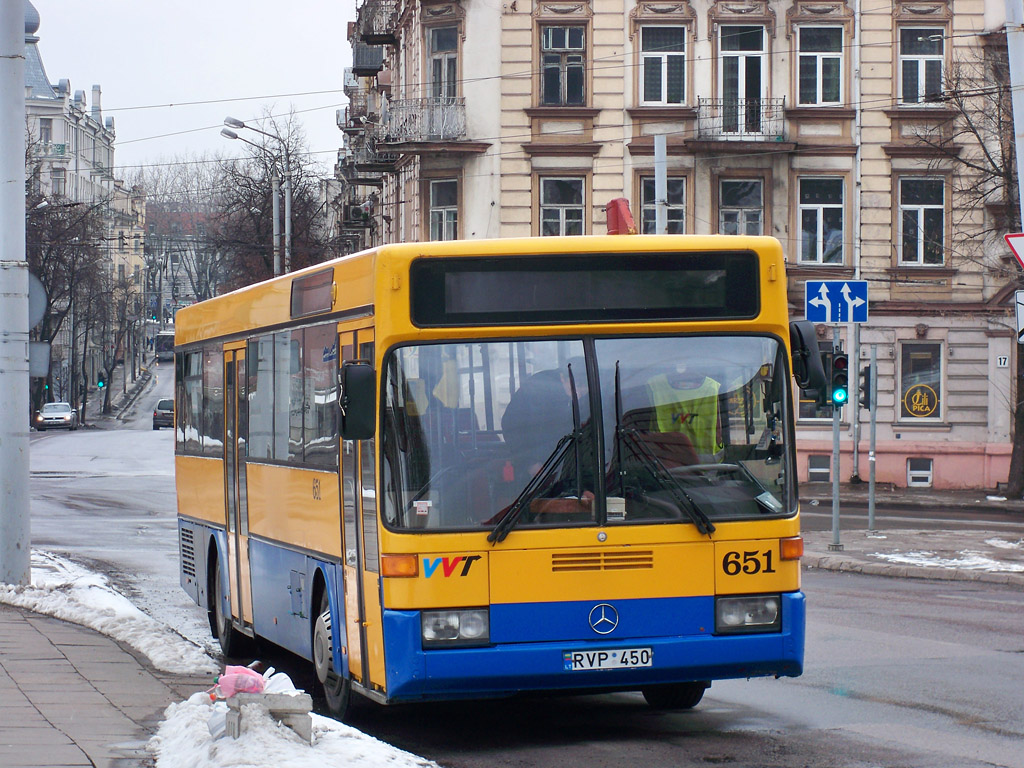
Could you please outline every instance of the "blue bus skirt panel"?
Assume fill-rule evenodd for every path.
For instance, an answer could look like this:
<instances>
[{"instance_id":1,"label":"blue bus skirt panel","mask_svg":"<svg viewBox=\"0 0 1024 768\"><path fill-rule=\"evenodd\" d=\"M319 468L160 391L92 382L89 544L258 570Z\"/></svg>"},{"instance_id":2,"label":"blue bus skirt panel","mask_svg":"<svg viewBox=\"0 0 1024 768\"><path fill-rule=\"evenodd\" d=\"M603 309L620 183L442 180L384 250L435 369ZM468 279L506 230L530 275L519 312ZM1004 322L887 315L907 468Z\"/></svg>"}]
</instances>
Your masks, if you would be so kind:
<instances>
[{"instance_id":1,"label":"blue bus skirt panel","mask_svg":"<svg viewBox=\"0 0 1024 768\"><path fill-rule=\"evenodd\" d=\"M592 633L585 641L567 633L568 640L553 637L561 621L551 617L578 612L578 603L556 603L529 606L530 624L546 629L547 639L528 642L498 642L483 648L421 650L419 613L415 611L384 611L384 629L388 699L395 702L440 699L501 697L524 691L630 690L654 684L764 676L798 676L802 673L805 630L804 594L800 592L782 594L783 627L779 633L713 635L713 623L697 633L670 635L623 635L599 639ZM571 652L595 652L651 648L651 667L572 671L565 655ZM660 623L662 613L704 614L710 597L615 602L616 609L629 613L629 602L659 604L651 622ZM511 607L517 611L525 606L491 605L492 622L502 623L502 612ZM595 603L586 602L588 614Z\"/></svg>"}]
</instances>

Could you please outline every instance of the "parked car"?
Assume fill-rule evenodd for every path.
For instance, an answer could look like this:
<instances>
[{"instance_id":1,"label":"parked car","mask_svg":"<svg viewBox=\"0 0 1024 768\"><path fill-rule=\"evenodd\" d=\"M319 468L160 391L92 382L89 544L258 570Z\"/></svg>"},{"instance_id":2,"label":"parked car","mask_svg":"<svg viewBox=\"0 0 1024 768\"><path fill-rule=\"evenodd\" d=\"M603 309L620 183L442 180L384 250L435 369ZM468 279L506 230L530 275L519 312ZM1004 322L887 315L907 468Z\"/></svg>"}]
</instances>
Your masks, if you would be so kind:
<instances>
[{"instance_id":1,"label":"parked car","mask_svg":"<svg viewBox=\"0 0 1024 768\"><path fill-rule=\"evenodd\" d=\"M79 423L78 412L67 402L52 402L44 404L41 410L37 412L35 419L35 426L38 431L55 428L66 428L70 430L77 430Z\"/></svg>"},{"instance_id":2,"label":"parked car","mask_svg":"<svg viewBox=\"0 0 1024 768\"><path fill-rule=\"evenodd\" d=\"M153 429L157 430L164 426L169 427L173 427L174 421L174 406L173 399L160 399L153 412Z\"/></svg>"}]
</instances>

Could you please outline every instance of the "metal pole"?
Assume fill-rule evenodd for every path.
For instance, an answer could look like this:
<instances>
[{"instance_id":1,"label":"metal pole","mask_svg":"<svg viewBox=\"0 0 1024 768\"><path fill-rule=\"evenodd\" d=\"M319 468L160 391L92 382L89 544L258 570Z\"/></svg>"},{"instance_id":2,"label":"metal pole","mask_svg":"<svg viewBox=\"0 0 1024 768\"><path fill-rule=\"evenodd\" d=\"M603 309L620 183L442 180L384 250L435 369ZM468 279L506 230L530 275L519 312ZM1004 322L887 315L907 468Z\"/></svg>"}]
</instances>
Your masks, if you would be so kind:
<instances>
[{"instance_id":1,"label":"metal pole","mask_svg":"<svg viewBox=\"0 0 1024 768\"><path fill-rule=\"evenodd\" d=\"M877 419L876 415L877 403L877 344L871 344L871 358L869 378L870 394L869 401L870 423L869 472L868 530L875 530L876 446L876 431Z\"/></svg>"},{"instance_id":2,"label":"metal pole","mask_svg":"<svg viewBox=\"0 0 1024 768\"><path fill-rule=\"evenodd\" d=\"M827 548L832 551L842 551L843 546L840 542L840 511L839 488L840 464L840 408L833 403L833 426L832 483L833 488L832 499L832 523L833 541ZM833 329L833 350L841 351L839 329L836 325Z\"/></svg>"},{"instance_id":3,"label":"metal pole","mask_svg":"<svg viewBox=\"0 0 1024 768\"><path fill-rule=\"evenodd\" d=\"M29 460L28 270L25 248L25 160L26 138L24 27L26 6L23 0L0 0L0 388L4 408L0 408L0 583L22 585L30 584L30 545Z\"/></svg>"},{"instance_id":4,"label":"metal pole","mask_svg":"<svg viewBox=\"0 0 1024 768\"><path fill-rule=\"evenodd\" d=\"M272 201L273 223L273 269L275 277L281 275L281 243L280 220L280 202L281 184L277 166L275 160L272 179Z\"/></svg>"},{"instance_id":5,"label":"metal pole","mask_svg":"<svg viewBox=\"0 0 1024 768\"><path fill-rule=\"evenodd\" d=\"M284 153L284 169L285 177L284 181L285 197L285 212L284 233L285 243L284 272L288 274L291 270L291 248L292 226L291 218L292 200L292 186L288 147L286 143Z\"/></svg>"},{"instance_id":6,"label":"metal pole","mask_svg":"<svg viewBox=\"0 0 1024 768\"><path fill-rule=\"evenodd\" d=\"M667 234L667 139L665 134L655 134L654 139L655 200L655 234Z\"/></svg>"},{"instance_id":7,"label":"metal pole","mask_svg":"<svg viewBox=\"0 0 1024 768\"><path fill-rule=\"evenodd\" d=\"M1011 100L1015 139L1018 188L1018 199L1021 203L1020 212L1021 231L1024 232L1024 94L1022 90L1024 86L1024 3L1020 0L1005 0L1006 28L1011 91Z\"/></svg>"}]
</instances>

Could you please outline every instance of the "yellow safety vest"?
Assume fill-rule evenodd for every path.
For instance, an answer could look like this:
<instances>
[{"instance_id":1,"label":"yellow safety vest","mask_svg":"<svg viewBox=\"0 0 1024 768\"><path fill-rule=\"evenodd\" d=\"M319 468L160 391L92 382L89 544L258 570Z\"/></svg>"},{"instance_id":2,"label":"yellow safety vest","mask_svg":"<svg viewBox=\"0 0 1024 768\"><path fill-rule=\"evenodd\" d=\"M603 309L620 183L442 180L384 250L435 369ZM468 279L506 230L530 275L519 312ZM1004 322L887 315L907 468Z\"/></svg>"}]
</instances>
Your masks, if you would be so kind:
<instances>
[{"instance_id":1,"label":"yellow safety vest","mask_svg":"<svg viewBox=\"0 0 1024 768\"><path fill-rule=\"evenodd\" d=\"M662 374L651 379L647 384L654 405L658 431L686 433L698 454L713 455L724 449L718 438L719 383L706 377L698 388L678 389L670 385L667 375Z\"/></svg>"}]
</instances>

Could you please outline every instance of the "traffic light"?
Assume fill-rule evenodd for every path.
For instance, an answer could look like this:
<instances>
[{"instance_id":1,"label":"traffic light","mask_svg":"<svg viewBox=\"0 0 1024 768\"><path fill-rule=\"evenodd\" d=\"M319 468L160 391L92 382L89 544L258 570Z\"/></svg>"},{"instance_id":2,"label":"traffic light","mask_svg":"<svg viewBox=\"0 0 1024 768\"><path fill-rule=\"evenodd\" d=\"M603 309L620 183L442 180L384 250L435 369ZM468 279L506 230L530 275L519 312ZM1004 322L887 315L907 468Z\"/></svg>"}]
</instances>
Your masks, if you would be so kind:
<instances>
[{"instance_id":1,"label":"traffic light","mask_svg":"<svg viewBox=\"0 0 1024 768\"><path fill-rule=\"evenodd\" d=\"M100 373L97 378L97 387L102 390L105 386L104 374Z\"/></svg>"},{"instance_id":2,"label":"traffic light","mask_svg":"<svg viewBox=\"0 0 1024 768\"><path fill-rule=\"evenodd\" d=\"M839 408L846 404L849 396L848 383L848 374L849 360L846 352L834 352L832 356L831 385L831 399L833 406Z\"/></svg>"},{"instance_id":3,"label":"traffic light","mask_svg":"<svg viewBox=\"0 0 1024 768\"><path fill-rule=\"evenodd\" d=\"M861 374L860 387L860 395L859 404L861 408L870 409L871 391L871 366L869 365L861 369L860 376Z\"/></svg>"}]
</instances>

